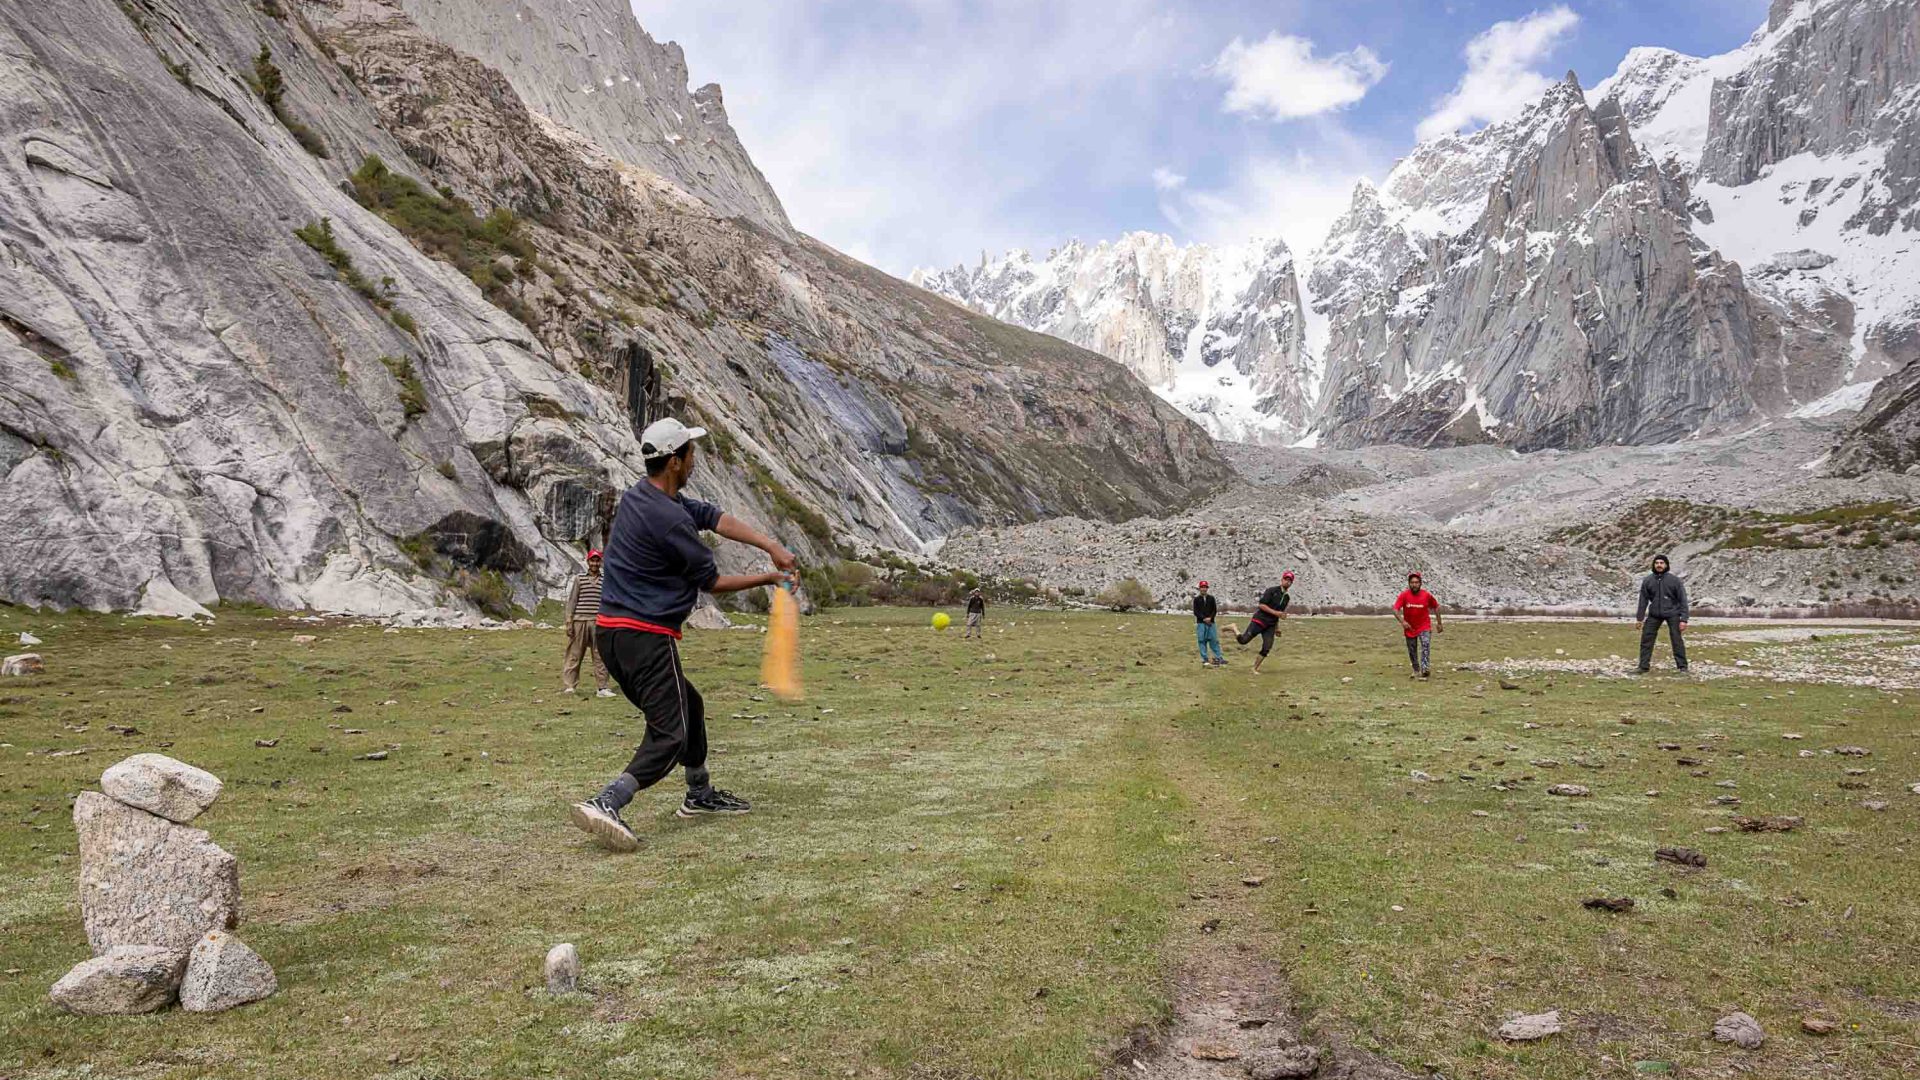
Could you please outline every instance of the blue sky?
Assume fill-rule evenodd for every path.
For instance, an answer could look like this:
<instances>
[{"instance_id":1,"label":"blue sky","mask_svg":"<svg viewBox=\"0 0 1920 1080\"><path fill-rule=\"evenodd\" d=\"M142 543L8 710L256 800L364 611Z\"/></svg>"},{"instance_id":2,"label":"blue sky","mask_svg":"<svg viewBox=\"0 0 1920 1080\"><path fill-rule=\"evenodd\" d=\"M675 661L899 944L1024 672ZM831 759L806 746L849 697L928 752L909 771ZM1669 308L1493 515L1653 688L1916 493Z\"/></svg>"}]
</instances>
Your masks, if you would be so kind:
<instances>
[{"instance_id":1,"label":"blue sky","mask_svg":"<svg viewBox=\"0 0 1920 1080\"><path fill-rule=\"evenodd\" d=\"M1653 44L1705 56L1740 45L1765 19L1768 0L1567 0L1560 2L1357 0L890 0L632 0L638 20L655 38L683 44L693 83L720 82L736 129L802 230L894 273L966 261L1016 245L1042 251L1075 236L1090 242L1140 228L1213 243L1277 233L1298 247L1318 239L1359 176L1377 178L1425 132L1476 126L1527 104L1542 81L1575 69L1588 86L1610 74L1630 47Z\"/></svg>"}]
</instances>

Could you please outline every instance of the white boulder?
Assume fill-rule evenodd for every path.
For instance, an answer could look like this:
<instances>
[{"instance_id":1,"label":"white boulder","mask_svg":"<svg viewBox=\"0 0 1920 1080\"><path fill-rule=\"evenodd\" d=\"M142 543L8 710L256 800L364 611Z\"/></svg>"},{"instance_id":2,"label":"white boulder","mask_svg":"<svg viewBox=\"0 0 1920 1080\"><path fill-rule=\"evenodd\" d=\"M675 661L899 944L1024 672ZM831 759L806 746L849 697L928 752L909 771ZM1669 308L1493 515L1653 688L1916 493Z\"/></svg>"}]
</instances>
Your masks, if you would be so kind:
<instances>
[{"instance_id":1,"label":"white boulder","mask_svg":"<svg viewBox=\"0 0 1920 1080\"><path fill-rule=\"evenodd\" d=\"M215 930L208 933L195 944L188 956L184 977L179 990L180 1003L185 1010L193 1012L219 1012L261 1000L273 994L278 989L277 978L271 966L251 948L230 933Z\"/></svg>"},{"instance_id":2,"label":"white boulder","mask_svg":"<svg viewBox=\"0 0 1920 1080\"><path fill-rule=\"evenodd\" d=\"M215 802L223 789L223 782L209 772L157 753L141 753L128 758L108 768L101 777L101 787L106 794L125 804L183 824L191 821Z\"/></svg>"},{"instance_id":3,"label":"white boulder","mask_svg":"<svg viewBox=\"0 0 1920 1080\"><path fill-rule=\"evenodd\" d=\"M172 1001L181 982L187 956L180 950L151 946L132 945L115 947L105 954L78 964L52 986L50 997L62 1010L81 1015L129 1015L159 1011Z\"/></svg>"},{"instance_id":4,"label":"white boulder","mask_svg":"<svg viewBox=\"0 0 1920 1080\"><path fill-rule=\"evenodd\" d=\"M97 957L123 945L158 946L184 955L207 931L232 929L240 915L239 865L235 857L212 842L205 831L179 825L96 792L82 792L75 804L74 819L80 855L80 905L89 943Z\"/></svg>"}]
</instances>

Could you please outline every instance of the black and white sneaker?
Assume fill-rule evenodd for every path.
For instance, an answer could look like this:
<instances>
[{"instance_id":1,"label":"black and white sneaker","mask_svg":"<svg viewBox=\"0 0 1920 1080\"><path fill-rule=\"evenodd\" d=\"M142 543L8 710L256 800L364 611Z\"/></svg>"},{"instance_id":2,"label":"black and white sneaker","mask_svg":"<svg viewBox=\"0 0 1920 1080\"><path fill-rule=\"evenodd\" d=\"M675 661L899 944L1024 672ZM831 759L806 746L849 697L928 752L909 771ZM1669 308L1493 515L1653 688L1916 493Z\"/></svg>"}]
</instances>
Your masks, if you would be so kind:
<instances>
[{"instance_id":1,"label":"black and white sneaker","mask_svg":"<svg viewBox=\"0 0 1920 1080\"><path fill-rule=\"evenodd\" d=\"M576 804L569 809L572 823L590 836L601 846L615 852L636 852L641 844L621 818L617 809L596 797Z\"/></svg>"},{"instance_id":2,"label":"black and white sneaker","mask_svg":"<svg viewBox=\"0 0 1920 1080\"><path fill-rule=\"evenodd\" d=\"M708 788L703 794L689 791L677 813L677 817L688 818L703 815L728 814L744 814L750 812L750 803L722 789Z\"/></svg>"}]
</instances>

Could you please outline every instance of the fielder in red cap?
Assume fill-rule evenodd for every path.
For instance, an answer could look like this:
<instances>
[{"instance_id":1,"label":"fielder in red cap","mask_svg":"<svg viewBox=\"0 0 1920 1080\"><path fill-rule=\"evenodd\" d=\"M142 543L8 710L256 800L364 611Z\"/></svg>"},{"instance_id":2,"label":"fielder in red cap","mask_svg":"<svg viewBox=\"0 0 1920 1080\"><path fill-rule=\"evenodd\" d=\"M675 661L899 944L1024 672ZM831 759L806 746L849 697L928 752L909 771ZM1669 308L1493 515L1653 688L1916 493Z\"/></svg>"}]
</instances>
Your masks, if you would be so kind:
<instances>
[{"instance_id":1,"label":"fielder in red cap","mask_svg":"<svg viewBox=\"0 0 1920 1080\"><path fill-rule=\"evenodd\" d=\"M574 693L583 656L591 655L597 686L597 697L614 697L609 684L609 673L596 646L596 623L601 603L602 581L602 553L597 549L588 551L586 558L587 571L574 577L565 606L567 614L567 639L562 674L562 693Z\"/></svg>"},{"instance_id":2,"label":"fielder in red cap","mask_svg":"<svg viewBox=\"0 0 1920 1080\"><path fill-rule=\"evenodd\" d=\"M1193 602L1193 611L1196 622L1196 637L1203 667L1225 666L1226 662L1221 651L1219 632L1216 625L1217 599L1209 592L1209 582L1202 580L1197 583L1197 593Z\"/></svg>"}]
</instances>

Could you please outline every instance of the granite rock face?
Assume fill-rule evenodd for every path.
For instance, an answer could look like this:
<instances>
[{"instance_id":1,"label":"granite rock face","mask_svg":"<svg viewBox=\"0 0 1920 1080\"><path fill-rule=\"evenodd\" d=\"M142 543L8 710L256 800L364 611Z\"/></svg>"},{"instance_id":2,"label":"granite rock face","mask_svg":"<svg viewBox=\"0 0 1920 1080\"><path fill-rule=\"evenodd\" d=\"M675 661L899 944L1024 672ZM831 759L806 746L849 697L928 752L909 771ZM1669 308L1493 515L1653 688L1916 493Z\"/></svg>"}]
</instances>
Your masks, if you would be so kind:
<instances>
[{"instance_id":1,"label":"granite rock face","mask_svg":"<svg viewBox=\"0 0 1920 1080\"><path fill-rule=\"evenodd\" d=\"M132 756L108 768L102 775L101 786L104 793L124 804L182 824L191 821L215 802L223 789L223 783L211 773L157 753L144 753Z\"/></svg>"},{"instance_id":2,"label":"granite rock face","mask_svg":"<svg viewBox=\"0 0 1920 1080\"><path fill-rule=\"evenodd\" d=\"M686 58L678 43L658 43L637 24L624 0L578 0L564 8L530 2L476 3L471 0L400 0L400 7L425 33L503 74L528 108L587 136L615 158L668 179L722 213L744 218L788 238L794 234L778 197L748 155L726 116L721 88L713 83L689 92Z\"/></svg>"},{"instance_id":3,"label":"granite rock face","mask_svg":"<svg viewBox=\"0 0 1920 1080\"><path fill-rule=\"evenodd\" d=\"M0 280L0 578L0 597L15 602L197 614L219 599L383 614L469 605L470 584L498 574L523 606L562 586L604 531L616 493L638 480L634 423L670 410L698 417L718 433L694 490L776 533L802 555L884 546L912 551L963 524L1079 513L1105 518L1191 500L1227 475L1205 435L1107 360L1038 335L1011 333L792 232L732 138L715 90L686 94L679 50L651 43L622 5L596 0L558 21L508 27L514 15L551 16L537 5L371 0L78 0L0 7L0 149ZM391 173L450 190L480 215L506 210L537 257L458 267L430 255L350 177L373 156ZM285 90L275 105L250 88L264 44Z\"/></svg>"},{"instance_id":4,"label":"granite rock face","mask_svg":"<svg viewBox=\"0 0 1920 1080\"><path fill-rule=\"evenodd\" d=\"M1762 320L1742 284L1740 270L1700 244L1689 231L1685 180L1662 170L1635 147L1625 116L1610 97L1594 108L1571 75L1521 118L1481 139L1511 148L1475 223L1459 236L1420 245L1416 233L1396 245L1375 238L1365 246L1419 252L1381 294L1364 288L1333 331L1322 421L1328 441L1337 446L1384 442L1431 446L1499 442L1521 450L1667 441L1736 424L1783 400L1778 373L1754 362L1756 329ZM1364 192L1349 217L1354 234L1391 232Z\"/></svg>"},{"instance_id":5,"label":"granite rock face","mask_svg":"<svg viewBox=\"0 0 1920 1080\"><path fill-rule=\"evenodd\" d=\"M232 929L241 916L238 860L210 840L206 831L186 827L123 804L103 794L88 791L80 794L73 811L80 855L79 896L89 944L98 957L121 945L155 946L183 954L210 931Z\"/></svg>"},{"instance_id":6,"label":"granite rock face","mask_svg":"<svg viewBox=\"0 0 1920 1080\"><path fill-rule=\"evenodd\" d=\"M188 960L184 950L138 945L122 945L77 965L51 987L50 997L62 1010L81 1015L133 1015L158 1011L167 1007L173 1000Z\"/></svg>"},{"instance_id":7,"label":"granite rock face","mask_svg":"<svg viewBox=\"0 0 1920 1080\"><path fill-rule=\"evenodd\" d=\"M1920 466L1920 361L1915 361L1900 371L1882 380L1865 406L1855 427L1843 436L1831 459L1831 470L1838 475L1857 476L1876 470L1908 472Z\"/></svg>"}]
</instances>

